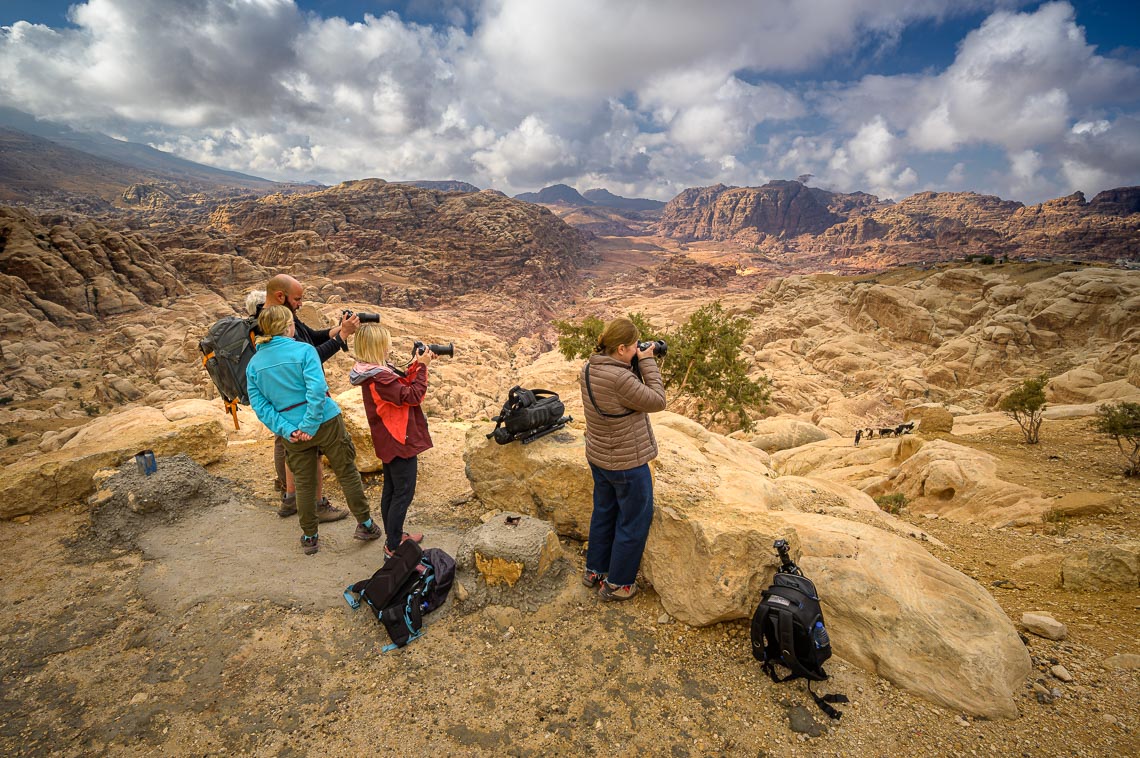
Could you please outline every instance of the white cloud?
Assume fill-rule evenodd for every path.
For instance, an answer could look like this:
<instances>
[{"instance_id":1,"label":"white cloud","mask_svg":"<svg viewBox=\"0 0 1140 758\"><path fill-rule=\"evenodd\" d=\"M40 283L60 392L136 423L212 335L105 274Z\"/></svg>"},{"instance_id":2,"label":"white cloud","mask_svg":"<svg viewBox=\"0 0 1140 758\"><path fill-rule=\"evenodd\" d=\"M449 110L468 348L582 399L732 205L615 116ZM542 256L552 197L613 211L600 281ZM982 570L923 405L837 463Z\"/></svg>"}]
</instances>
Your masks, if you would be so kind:
<instances>
[{"instance_id":1,"label":"white cloud","mask_svg":"<svg viewBox=\"0 0 1140 758\"><path fill-rule=\"evenodd\" d=\"M809 78L814 67L863 55L887 55L911 23L973 10L1008 7L1017 0L723 0L701 4L683 0L452 0L444 4L411 0L437 24L415 25L390 12L354 23L299 10L292 0L89 0L72 8L73 27L54 29L20 22L0 29L0 101L42 117L151 142L191 159L275 178L459 178L511 192L532 190L554 181L621 188L625 194L666 198L685 187L719 182L742 184L813 173L821 186L895 196L931 181L922 175L922 155L993 145L999 154L1042 156L1033 174L1017 174L1015 158L1001 168L1005 191L1045 192L1077 182L1088 192L1103 188L1088 182L1140 182L1133 117L1118 113L1138 101L1140 70L1097 53L1086 41L1069 4L1049 3L1030 13L996 12L961 42L955 61L943 71L867 77L853 84L780 85L764 76L790 72ZM945 178L954 185L965 178L964 169Z\"/></svg>"}]
</instances>

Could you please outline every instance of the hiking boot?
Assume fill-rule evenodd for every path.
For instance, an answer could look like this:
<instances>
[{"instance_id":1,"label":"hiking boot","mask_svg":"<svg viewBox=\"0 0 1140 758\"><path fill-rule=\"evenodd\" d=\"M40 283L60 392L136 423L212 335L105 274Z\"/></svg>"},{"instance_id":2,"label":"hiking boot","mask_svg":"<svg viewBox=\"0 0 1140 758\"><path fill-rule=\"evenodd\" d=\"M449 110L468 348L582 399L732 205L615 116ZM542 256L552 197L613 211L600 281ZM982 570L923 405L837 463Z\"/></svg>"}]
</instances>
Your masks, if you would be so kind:
<instances>
[{"instance_id":1,"label":"hiking boot","mask_svg":"<svg viewBox=\"0 0 1140 758\"><path fill-rule=\"evenodd\" d=\"M586 569L583 574L582 579L583 585L590 589L596 588L606 577L607 575Z\"/></svg>"},{"instance_id":2,"label":"hiking boot","mask_svg":"<svg viewBox=\"0 0 1140 758\"><path fill-rule=\"evenodd\" d=\"M316 506L316 516L319 522L331 522L343 519L348 516L348 511L343 509L339 509L331 505L329 501L326 497L322 497Z\"/></svg>"},{"instance_id":3,"label":"hiking boot","mask_svg":"<svg viewBox=\"0 0 1140 758\"><path fill-rule=\"evenodd\" d=\"M277 515L282 518L291 516L297 514L296 497L296 492L292 493L283 493L280 506L277 511Z\"/></svg>"},{"instance_id":4,"label":"hiking boot","mask_svg":"<svg viewBox=\"0 0 1140 758\"><path fill-rule=\"evenodd\" d=\"M401 542L409 540L416 542L418 544L422 543L424 536L422 533L406 533L405 531L402 535Z\"/></svg>"},{"instance_id":5,"label":"hiking boot","mask_svg":"<svg viewBox=\"0 0 1140 758\"><path fill-rule=\"evenodd\" d=\"M638 587L636 583L628 585L614 585L606 581L602 581L600 585L599 595L602 600L607 601L622 601L630 599L638 593Z\"/></svg>"},{"instance_id":6,"label":"hiking boot","mask_svg":"<svg viewBox=\"0 0 1140 758\"><path fill-rule=\"evenodd\" d=\"M354 539L365 541L375 540L383 536L383 530L374 520L370 527L364 525L364 523L358 523L353 535Z\"/></svg>"},{"instance_id":7,"label":"hiking boot","mask_svg":"<svg viewBox=\"0 0 1140 758\"><path fill-rule=\"evenodd\" d=\"M304 555L311 555L317 553L319 548L318 543L318 535L304 535L301 539L301 544Z\"/></svg>"}]
</instances>

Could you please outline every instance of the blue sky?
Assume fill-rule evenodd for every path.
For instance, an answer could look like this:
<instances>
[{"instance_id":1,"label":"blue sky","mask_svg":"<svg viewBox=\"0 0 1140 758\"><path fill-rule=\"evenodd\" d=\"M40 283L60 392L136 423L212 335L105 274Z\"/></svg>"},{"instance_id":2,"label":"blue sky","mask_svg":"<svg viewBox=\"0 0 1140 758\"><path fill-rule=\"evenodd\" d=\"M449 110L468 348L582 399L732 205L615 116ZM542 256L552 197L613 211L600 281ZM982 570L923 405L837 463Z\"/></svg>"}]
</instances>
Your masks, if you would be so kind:
<instances>
[{"instance_id":1,"label":"blue sky","mask_svg":"<svg viewBox=\"0 0 1140 758\"><path fill-rule=\"evenodd\" d=\"M93 0L81 3L5 0L0 6L0 102L47 119L153 145L190 159L271 178L333 182L373 175L389 179L459 179L514 194L561 181L583 190L602 186L620 195L668 199L685 187L721 183L747 186L811 173L813 186L901 198L922 190L972 190L1028 202L1140 183L1140 3L1091 0L1043 3L1012 0L769 0L456 0L385 3L344 0Z\"/></svg>"}]
</instances>

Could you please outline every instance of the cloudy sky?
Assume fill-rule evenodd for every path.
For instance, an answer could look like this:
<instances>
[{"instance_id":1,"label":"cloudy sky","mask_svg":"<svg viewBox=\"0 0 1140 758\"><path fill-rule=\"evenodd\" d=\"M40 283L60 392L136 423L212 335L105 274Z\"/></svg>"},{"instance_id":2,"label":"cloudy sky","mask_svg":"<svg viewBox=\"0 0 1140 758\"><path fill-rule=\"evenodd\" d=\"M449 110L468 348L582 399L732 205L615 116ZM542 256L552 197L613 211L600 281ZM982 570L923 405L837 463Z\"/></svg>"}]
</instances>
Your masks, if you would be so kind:
<instances>
[{"instance_id":1,"label":"cloudy sky","mask_svg":"<svg viewBox=\"0 0 1140 758\"><path fill-rule=\"evenodd\" d=\"M349 0L6 0L0 4L0 102L40 117L158 147L192 160L279 180L458 179L514 194L561 182L584 190L602 186L619 195L667 200L684 188L722 183L744 186L811 173L813 186L901 198L922 190L974 190L1031 203L1071 193L1140 184L1140 4L1136 0L1040 2L985 0L416 0L401 3Z\"/></svg>"}]
</instances>

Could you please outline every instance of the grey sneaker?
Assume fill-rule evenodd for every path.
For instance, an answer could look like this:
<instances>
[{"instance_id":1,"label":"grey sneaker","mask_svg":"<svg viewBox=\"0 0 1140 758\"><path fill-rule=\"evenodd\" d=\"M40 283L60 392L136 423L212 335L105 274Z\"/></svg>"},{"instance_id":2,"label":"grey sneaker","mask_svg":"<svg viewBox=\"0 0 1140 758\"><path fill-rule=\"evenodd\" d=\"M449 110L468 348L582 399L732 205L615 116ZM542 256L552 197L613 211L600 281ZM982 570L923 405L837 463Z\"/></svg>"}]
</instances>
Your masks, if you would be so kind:
<instances>
[{"instance_id":1,"label":"grey sneaker","mask_svg":"<svg viewBox=\"0 0 1140 758\"><path fill-rule=\"evenodd\" d=\"M586 569L583 574L582 579L583 585L591 589L596 588L606 577L607 575Z\"/></svg>"},{"instance_id":2,"label":"grey sneaker","mask_svg":"<svg viewBox=\"0 0 1140 758\"><path fill-rule=\"evenodd\" d=\"M383 529L374 520L370 527L367 526L363 523L358 523L353 535L354 539L365 541L369 541L378 539L383 536Z\"/></svg>"},{"instance_id":3,"label":"grey sneaker","mask_svg":"<svg viewBox=\"0 0 1140 758\"><path fill-rule=\"evenodd\" d=\"M297 514L296 497L296 493L283 493L280 506L277 511L277 516L284 518Z\"/></svg>"},{"instance_id":4,"label":"grey sneaker","mask_svg":"<svg viewBox=\"0 0 1140 758\"><path fill-rule=\"evenodd\" d=\"M602 581L600 585L599 595L602 600L607 601L624 601L630 599L636 595L639 590L636 583L629 585L615 585L611 584L607 581Z\"/></svg>"},{"instance_id":5,"label":"grey sneaker","mask_svg":"<svg viewBox=\"0 0 1140 758\"><path fill-rule=\"evenodd\" d=\"M331 505L327 498L323 498L316 504L316 515L319 522L331 522L343 519L348 516L348 511L343 509L339 509Z\"/></svg>"},{"instance_id":6,"label":"grey sneaker","mask_svg":"<svg viewBox=\"0 0 1140 758\"><path fill-rule=\"evenodd\" d=\"M319 539L318 535L304 535L301 539L301 544L304 555L311 555L317 553L319 548Z\"/></svg>"}]
</instances>

